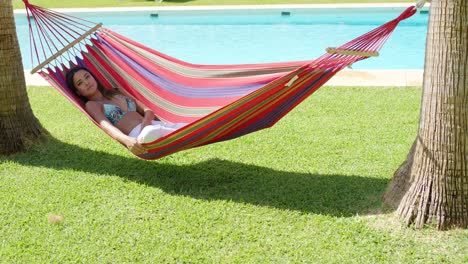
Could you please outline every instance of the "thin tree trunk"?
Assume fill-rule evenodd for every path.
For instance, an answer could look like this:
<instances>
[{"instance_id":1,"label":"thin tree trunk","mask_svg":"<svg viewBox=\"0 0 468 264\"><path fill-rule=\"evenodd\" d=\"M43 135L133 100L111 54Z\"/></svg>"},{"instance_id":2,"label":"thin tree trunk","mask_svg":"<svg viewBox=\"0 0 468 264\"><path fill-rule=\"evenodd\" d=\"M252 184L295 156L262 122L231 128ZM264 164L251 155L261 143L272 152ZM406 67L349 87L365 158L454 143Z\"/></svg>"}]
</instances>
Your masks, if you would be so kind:
<instances>
[{"instance_id":1,"label":"thin tree trunk","mask_svg":"<svg viewBox=\"0 0 468 264\"><path fill-rule=\"evenodd\" d=\"M414 224L416 228L421 228L426 224L435 223L440 230L455 227L467 228L468 224L468 7L467 0L432 0L431 5L426 51L425 69L420 124L417 138L414 143L406 160L395 174L384 196L384 202L398 207L397 213L404 218L407 225Z\"/></svg>"},{"instance_id":2,"label":"thin tree trunk","mask_svg":"<svg viewBox=\"0 0 468 264\"><path fill-rule=\"evenodd\" d=\"M11 0L0 0L0 154L11 154L23 150L27 144L38 139L43 132L42 128L31 109L27 95L23 68L20 51L17 38L13 14L12 4Z\"/></svg>"}]
</instances>

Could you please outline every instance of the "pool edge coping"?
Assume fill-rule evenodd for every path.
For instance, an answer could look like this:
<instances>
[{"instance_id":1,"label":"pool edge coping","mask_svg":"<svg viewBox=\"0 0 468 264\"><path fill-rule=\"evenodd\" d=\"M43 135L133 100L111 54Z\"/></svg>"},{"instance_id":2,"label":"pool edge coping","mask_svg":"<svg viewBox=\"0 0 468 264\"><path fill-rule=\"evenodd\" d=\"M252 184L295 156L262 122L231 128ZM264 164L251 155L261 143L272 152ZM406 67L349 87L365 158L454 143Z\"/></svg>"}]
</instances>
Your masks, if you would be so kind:
<instances>
[{"instance_id":1,"label":"pool edge coping","mask_svg":"<svg viewBox=\"0 0 468 264\"><path fill-rule=\"evenodd\" d=\"M193 11L216 10L222 10L253 9L282 9L289 8L300 9L339 8L404 8L415 4L410 2L402 2L400 3L361 3L339 4L288 4L266 5L217 5L195 6L177 6L173 7L163 6L125 7L107 7L85 8L50 8L53 10L59 12L71 13L88 12L106 12L129 11ZM26 13L26 10L20 9L15 9L14 14L22 14ZM425 7L429 6L429 3L426 3Z\"/></svg>"}]
</instances>

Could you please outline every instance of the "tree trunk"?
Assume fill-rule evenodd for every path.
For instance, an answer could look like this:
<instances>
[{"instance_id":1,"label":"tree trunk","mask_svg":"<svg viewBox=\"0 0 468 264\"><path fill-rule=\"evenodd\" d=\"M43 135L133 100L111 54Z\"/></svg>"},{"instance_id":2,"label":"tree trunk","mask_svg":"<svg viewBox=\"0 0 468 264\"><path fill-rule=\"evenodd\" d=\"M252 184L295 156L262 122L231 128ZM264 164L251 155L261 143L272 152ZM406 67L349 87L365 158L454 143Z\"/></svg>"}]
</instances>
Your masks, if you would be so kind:
<instances>
[{"instance_id":1,"label":"tree trunk","mask_svg":"<svg viewBox=\"0 0 468 264\"><path fill-rule=\"evenodd\" d=\"M24 74L19 46L18 44L11 0L0 0L0 154L11 154L23 150L27 143L32 142L39 138L43 131L41 126L35 117L31 109L27 95Z\"/></svg>"},{"instance_id":2,"label":"tree trunk","mask_svg":"<svg viewBox=\"0 0 468 264\"><path fill-rule=\"evenodd\" d=\"M468 7L467 0L432 0L431 5L427 41L421 113L418 135L405 161L395 173L391 182L384 196L384 202L397 207L397 212L405 221L408 226L414 224L416 228L421 228L426 224L435 223L440 230L456 227L466 228L468 224Z\"/></svg>"}]
</instances>

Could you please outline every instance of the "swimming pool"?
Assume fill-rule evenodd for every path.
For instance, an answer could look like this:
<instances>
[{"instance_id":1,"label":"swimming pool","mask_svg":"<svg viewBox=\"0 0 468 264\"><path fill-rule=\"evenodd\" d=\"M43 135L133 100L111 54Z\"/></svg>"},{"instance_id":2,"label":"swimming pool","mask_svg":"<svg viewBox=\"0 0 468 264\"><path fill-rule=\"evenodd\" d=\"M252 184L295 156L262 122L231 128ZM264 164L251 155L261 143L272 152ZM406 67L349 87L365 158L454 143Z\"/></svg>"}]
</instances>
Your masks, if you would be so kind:
<instances>
[{"instance_id":1,"label":"swimming pool","mask_svg":"<svg viewBox=\"0 0 468 264\"><path fill-rule=\"evenodd\" d=\"M166 10L91 12L73 12L74 16L97 22L102 22L104 26L146 45L177 58L193 63L208 64L253 63L313 59L323 54L326 47L340 45L378 26L399 15L404 7L385 8L280 8L212 10ZM382 50L379 57L367 60L353 66L357 69L422 69L424 61L425 37L427 27L428 13L424 11L401 23ZM31 66L27 20L25 14L17 13L15 17L18 35L25 68L30 70Z\"/></svg>"}]
</instances>

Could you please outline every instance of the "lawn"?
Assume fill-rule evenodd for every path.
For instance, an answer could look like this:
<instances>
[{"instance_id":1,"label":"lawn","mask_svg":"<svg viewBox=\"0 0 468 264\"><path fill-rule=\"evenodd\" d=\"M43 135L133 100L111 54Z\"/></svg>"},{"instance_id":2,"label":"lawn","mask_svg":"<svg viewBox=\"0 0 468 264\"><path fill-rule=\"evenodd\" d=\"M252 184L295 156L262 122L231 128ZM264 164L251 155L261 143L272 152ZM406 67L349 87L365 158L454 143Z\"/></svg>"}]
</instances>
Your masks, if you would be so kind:
<instances>
[{"instance_id":1,"label":"lawn","mask_svg":"<svg viewBox=\"0 0 468 264\"><path fill-rule=\"evenodd\" d=\"M255 1L249 0L225 0L221 1L211 0L165 0L161 3L150 0L84 0L74 1L52 0L30 0L30 3L43 7L53 8L64 7L70 8L75 7L114 7L137 6L172 6L195 5L247 5L256 4L260 5L265 4L313 4L336 3L398 3L402 2L415 3L415 0L337 0L333 1L327 0L290 0L286 2L283 0L259 0ZM23 0L13 0L14 8L24 8Z\"/></svg>"},{"instance_id":2,"label":"lawn","mask_svg":"<svg viewBox=\"0 0 468 264\"><path fill-rule=\"evenodd\" d=\"M180 152L155 161L145 161L137 158L101 131L51 87L28 87L28 93L34 113L50 134L24 153L0 158L0 262L5 263L328 263L468 263L468 230L436 231L430 226L418 231L405 227L389 208L382 205L381 197L394 172L404 159L417 132L421 94L421 87L323 87L295 109L272 128L229 141ZM30 0L34 4L47 7L92 7L97 6L251 4L252 0L231 0L220 3L210 0L153 2L114 0L74 1ZM255 4L284 4L284 1L267 0ZM287 3L321 3L330 1L299 1ZM13 0L15 7L22 8L21 0ZM358 1L363 2L402 2L398 1ZM357 2L342 0L334 3Z\"/></svg>"},{"instance_id":3,"label":"lawn","mask_svg":"<svg viewBox=\"0 0 468 264\"><path fill-rule=\"evenodd\" d=\"M402 225L392 212L382 206L381 197L393 173L404 158L416 134L421 92L421 88L367 88L323 87L272 128L229 141L182 152L154 161L146 161L136 158L97 128L57 92L49 87L29 87L28 91L34 113L50 134L26 153L0 158L0 233L1 237L0 258L4 263L274 263L467 263L468 230L438 232L431 228L415 231Z\"/></svg>"}]
</instances>

